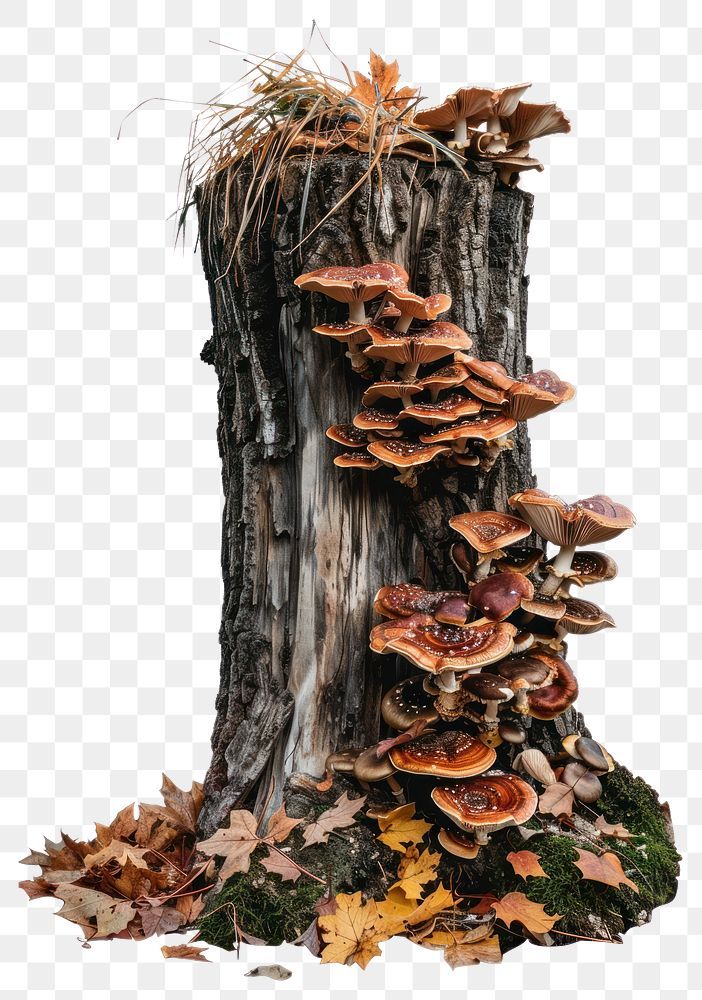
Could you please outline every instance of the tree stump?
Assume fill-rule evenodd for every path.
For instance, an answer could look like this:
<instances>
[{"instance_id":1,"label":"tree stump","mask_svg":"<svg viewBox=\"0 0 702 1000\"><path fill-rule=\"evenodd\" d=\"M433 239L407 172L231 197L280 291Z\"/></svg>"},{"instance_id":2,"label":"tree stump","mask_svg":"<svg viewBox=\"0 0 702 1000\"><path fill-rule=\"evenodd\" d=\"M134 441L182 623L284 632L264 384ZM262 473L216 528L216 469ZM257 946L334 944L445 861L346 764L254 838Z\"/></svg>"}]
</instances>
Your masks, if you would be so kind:
<instances>
[{"instance_id":1,"label":"tree stump","mask_svg":"<svg viewBox=\"0 0 702 1000\"><path fill-rule=\"evenodd\" d=\"M368 634L375 621L371 599L379 586L420 576L440 588L459 584L448 556L450 515L467 509L504 508L507 495L534 484L525 425L516 432L514 450L503 455L488 475L472 469L423 473L414 491L394 483L389 469L370 475L334 467L335 446L324 436L328 425L349 422L358 408L364 384L351 370L340 345L312 333L313 325L338 316L335 305L319 296L301 296L292 281L298 274L330 264L351 265L386 259L405 266L418 293L448 292L454 303L446 318L472 334L476 355L499 361L517 375L530 369L525 347L528 280L524 272L533 196L523 191L497 188L492 167L470 163L468 173L451 164L429 166L399 155L384 162L382 184L363 182L331 216L329 212L364 174L366 160L354 154L337 154L311 161L303 155L286 161L275 206L258 232L251 231L234 256L233 243L245 206L249 176L244 169L231 177L226 170L197 198L203 263L210 290L214 330L202 358L214 365L219 379L219 439L225 499L222 546L223 598L221 676L202 824L204 834L212 832L233 807L247 801L259 814L279 804L285 777L295 770L321 774L327 753L344 745L376 742L380 731L379 705L382 689L398 679L391 660L369 653Z\"/></svg>"}]
</instances>

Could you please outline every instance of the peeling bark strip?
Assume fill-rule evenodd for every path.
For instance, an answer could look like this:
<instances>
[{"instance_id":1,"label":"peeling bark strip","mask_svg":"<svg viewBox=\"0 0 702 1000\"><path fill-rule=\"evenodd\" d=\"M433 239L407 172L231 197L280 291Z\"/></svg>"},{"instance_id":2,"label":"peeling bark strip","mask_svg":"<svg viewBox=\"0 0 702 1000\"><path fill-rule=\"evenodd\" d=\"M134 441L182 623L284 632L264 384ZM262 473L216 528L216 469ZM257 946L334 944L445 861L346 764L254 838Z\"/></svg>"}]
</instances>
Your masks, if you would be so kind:
<instances>
[{"instance_id":1,"label":"peeling bark strip","mask_svg":"<svg viewBox=\"0 0 702 1000\"><path fill-rule=\"evenodd\" d=\"M467 176L450 164L433 168L396 155L383 163L383 189L364 184L296 250L302 232L309 232L361 177L366 164L359 156L338 154L313 162L308 182L309 158L294 158L285 163L278 204L258 236L243 245L232 263L233 237L245 205L247 175L226 173L197 200L203 263L210 290L214 331L202 354L219 374L219 441L224 491L222 566L224 588L221 674L201 830L207 836L245 796L259 811L279 801L285 775L297 770L320 774L330 749L378 740L380 692L396 679L391 659L370 654L367 635L375 621L371 600L379 586L425 574L441 588L458 583L448 556L448 516L471 507L503 507L507 495L534 484L525 425L515 433L515 450L505 453L487 476L468 470L425 473L413 492L393 482L389 470L368 475L339 470L331 463L337 449L324 435L329 424L348 422L358 407L362 388L338 344L310 332L313 325L337 316L336 306L319 296L301 298L292 281L300 273L331 264L350 265L385 259L404 265L417 293L447 292L454 300L448 319L472 333L476 355L501 362L518 375L530 369L525 352L527 285L524 268L533 197L520 190L496 190L493 169L476 165ZM228 206L229 230L222 224Z\"/></svg>"}]
</instances>

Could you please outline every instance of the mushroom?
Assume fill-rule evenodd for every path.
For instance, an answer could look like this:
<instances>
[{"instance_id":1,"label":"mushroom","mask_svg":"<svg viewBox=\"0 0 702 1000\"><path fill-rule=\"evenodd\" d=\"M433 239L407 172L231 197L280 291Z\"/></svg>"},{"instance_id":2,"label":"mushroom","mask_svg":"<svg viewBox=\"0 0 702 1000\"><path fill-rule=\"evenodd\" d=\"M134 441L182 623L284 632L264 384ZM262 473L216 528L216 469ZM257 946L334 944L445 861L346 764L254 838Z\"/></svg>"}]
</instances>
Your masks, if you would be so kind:
<instances>
[{"instance_id":1,"label":"mushroom","mask_svg":"<svg viewBox=\"0 0 702 1000\"><path fill-rule=\"evenodd\" d=\"M538 719L546 721L551 721L564 712L574 703L578 695L578 684L574 674L568 663L561 657L541 651L538 657L545 658L552 663L555 669L555 674L551 683L528 694L529 714Z\"/></svg>"},{"instance_id":2,"label":"mushroom","mask_svg":"<svg viewBox=\"0 0 702 1000\"><path fill-rule=\"evenodd\" d=\"M409 617L417 613L432 614L438 621L460 625L465 623L469 613L470 607L467 595L457 591L443 591L431 592L418 585L408 583L383 587L377 593L374 600L374 607L376 612L386 617L392 618Z\"/></svg>"},{"instance_id":3,"label":"mushroom","mask_svg":"<svg viewBox=\"0 0 702 1000\"><path fill-rule=\"evenodd\" d=\"M465 582L469 582L470 576L473 571L473 566L470 560L467 546L462 542L456 542L451 545L449 552L451 560Z\"/></svg>"},{"instance_id":4,"label":"mushroom","mask_svg":"<svg viewBox=\"0 0 702 1000\"><path fill-rule=\"evenodd\" d=\"M365 315L365 303L387 292L389 288L405 288L410 277L403 268L396 264L387 262L348 267L332 266L305 273L295 278L295 285L306 291L318 292L336 301L347 304L349 308L348 324L322 324L314 331L347 342L349 356L354 370L361 374L368 373L368 362L358 350L358 344L368 339L366 333L370 322Z\"/></svg>"},{"instance_id":5,"label":"mushroom","mask_svg":"<svg viewBox=\"0 0 702 1000\"><path fill-rule=\"evenodd\" d=\"M353 775L360 782L371 783L386 781L394 798L399 802L404 803L404 791L395 777L395 770L387 754L378 758L376 745L363 749L356 759L353 765Z\"/></svg>"},{"instance_id":6,"label":"mushroom","mask_svg":"<svg viewBox=\"0 0 702 1000\"><path fill-rule=\"evenodd\" d=\"M366 431L353 424L337 424L328 428L325 435L332 440L348 448L355 449L365 448L368 442Z\"/></svg>"},{"instance_id":7,"label":"mushroom","mask_svg":"<svg viewBox=\"0 0 702 1000\"><path fill-rule=\"evenodd\" d=\"M510 686L495 675L488 673L480 673L467 676L462 682L462 686L470 695L472 699L481 703L486 707L481 720L483 729L490 731L497 729L498 711L499 706L513 698L513 692Z\"/></svg>"},{"instance_id":8,"label":"mushroom","mask_svg":"<svg viewBox=\"0 0 702 1000\"><path fill-rule=\"evenodd\" d=\"M428 129L439 131L453 131L453 139L449 143L459 149L464 147L468 138L468 121L475 125L485 122L494 112L494 91L484 87L465 87L458 90L446 98L442 104L421 110L415 113L413 123Z\"/></svg>"},{"instance_id":9,"label":"mushroom","mask_svg":"<svg viewBox=\"0 0 702 1000\"><path fill-rule=\"evenodd\" d=\"M498 723L498 734L501 740L507 743L518 745L526 741L526 733L524 729L516 720L501 718Z\"/></svg>"},{"instance_id":10,"label":"mushroom","mask_svg":"<svg viewBox=\"0 0 702 1000\"><path fill-rule=\"evenodd\" d=\"M591 804L598 800L602 793L602 785L598 777L582 763L574 762L566 765L560 779L563 783L569 786L578 800L586 804Z\"/></svg>"},{"instance_id":11,"label":"mushroom","mask_svg":"<svg viewBox=\"0 0 702 1000\"><path fill-rule=\"evenodd\" d=\"M535 639L533 632L526 630L524 630L517 633L514 638L513 651L515 655L525 652L534 645Z\"/></svg>"},{"instance_id":12,"label":"mushroom","mask_svg":"<svg viewBox=\"0 0 702 1000\"><path fill-rule=\"evenodd\" d=\"M377 381L372 383L365 391L362 398L363 405L370 408L379 398L396 399L401 399L403 407L411 406L412 396L422 393L423 387L419 382L414 383L406 381L397 377L384 376Z\"/></svg>"},{"instance_id":13,"label":"mushroom","mask_svg":"<svg viewBox=\"0 0 702 1000\"><path fill-rule=\"evenodd\" d=\"M388 752L394 766L397 770L414 775L423 775L447 778L465 778L485 772L493 765L496 759L496 753L479 740L462 731L447 730L441 733L425 733L402 745L393 747Z\"/></svg>"},{"instance_id":14,"label":"mushroom","mask_svg":"<svg viewBox=\"0 0 702 1000\"><path fill-rule=\"evenodd\" d=\"M372 456L365 449L361 451L346 452L339 455L334 458L334 464L339 467L344 468L352 468L364 471L374 471L381 467L381 462Z\"/></svg>"},{"instance_id":15,"label":"mushroom","mask_svg":"<svg viewBox=\"0 0 702 1000\"><path fill-rule=\"evenodd\" d=\"M508 143L511 148L520 143L528 143L534 139L553 134L570 132L571 128L570 122L562 110L553 103L539 104L520 101L513 108L500 115L502 129L508 133Z\"/></svg>"},{"instance_id":16,"label":"mushroom","mask_svg":"<svg viewBox=\"0 0 702 1000\"><path fill-rule=\"evenodd\" d=\"M571 565L569 575L563 579L558 592L559 596L570 597L570 587L573 585L581 587L614 579L617 575L618 569L616 562L607 554L596 551L580 551L575 553ZM547 568L552 565L554 560L550 559L547 564Z\"/></svg>"},{"instance_id":17,"label":"mushroom","mask_svg":"<svg viewBox=\"0 0 702 1000\"><path fill-rule=\"evenodd\" d=\"M424 720L428 725L440 718L434 706L434 698L423 689L423 677L419 675L404 680L393 686L384 696L381 703L381 715L386 724L399 731L405 731L418 720Z\"/></svg>"},{"instance_id":18,"label":"mushroom","mask_svg":"<svg viewBox=\"0 0 702 1000\"><path fill-rule=\"evenodd\" d=\"M450 451L448 447L437 445L429 445L403 438L395 440L373 441L368 447L370 454L377 458L385 465L395 468L398 472L397 481L411 487L416 486L416 467L430 462L439 455Z\"/></svg>"},{"instance_id":19,"label":"mushroom","mask_svg":"<svg viewBox=\"0 0 702 1000\"><path fill-rule=\"evenodd\" d=\"M451 443L453 449L459 453L465 451L467 443L471 439L488 442L494 442L498 439L508 434L516 428L516 422L511 419L500 414L494 415L479 415L463 419L455 423L419 435L419 440L425 443Z\"/></svg>"},{"instance_id":20,"label":"mushroom","mask_svg":"<svg viewBox=\"0 0 702 1000\"><path fill-rule=\"evenodd\" d=\"M488 620L501 621L507 618L527 600L534 596L534 586L526 576L515 572L500 572L486 577L475 583L471 590L469 598L470 604L481 612Z\"/></svg>"},{"instance_id":21,"label":"mushroom","mask_svg":"<svg viewBox=\"0 0 702 1000\"><path fill-rule=\"evenodd\" d=\"M436 322L420 329L403 332L376 327L369 330L371 344L363 350L365 356L381 358L402 365L401 375L403 379L414 382L419 366L442 358L463 347L470 347L472 342L468 334L455 324L444 322Z\"/></svg>"},{"instance_id":22,"label":"mushroom","mask_svg":"<svg viewBox=\"0 0 702 1000\"><path fill-rule=\"evenodd\" d=\"M567 736L563 740L563 748L575 759L583 762L596 773L603 774L610 772L614 769L615 763L608 751L600 744L591 738L582 736L578 733Z\"/></svg>"},{"instance_id":23,"label":"mushroom","mask_svg":"<svg viewBox=\"0 0 702 1000\"><path fill-rule=\"evenodd\" d=\"M576 546L594 544L612 539L634 525L636 519L629 509L606 496L598 495L567 504L561 499L537 489L531 489L512 495L508 501L534 529L540 535L560 547L560 551L548 568L550 575L541 587L541 593L548 595L555 594L561 584L562 579L570 574Z\"/></svg>"},{"instance_id":24,"label":"mushroom","mask_svg":"<svg viewBox=\"0 0 702 1000\"><path fill-rule=\"evenodd\" d=\"M513 767L515 771L525 773L540 783L545 786L556 783L557 777L544 753L540 749L530 748L519 753L513 760Z\"/></svg>"},{"instance_id":25,"label":"mushroom","mask_svg":"<svg viewBox=\"0 0 702 1000\"><path fill-rule=\"evenodd\" d=\"M405 289L388 290L388 300L400 311L400 316L395 325L394 330L398 334L407 332L413 319L427 321L435 320L442 313L447 311L451 306L451 297L444 294L435 294L424 298Z\"/></svg>"},{"instance_id":26,"label":"mushroom","mask_svg":"<svg viewBox=\"0 0 702 1000\"><path fill-rule=\"evenodd\" d=\"M398 415L390 412L373 407L368 407L363 409L353 417L353 426L357 429L364 432L384 432L398 430L400 425L399 419Z\"/></svg>"},{"instance_id":27,"label":"mushroom","mask_svg":"<svg viewBox=\"0 0 702 1000\"><path fill-rule=\"evenodd\" d=\"M539 801L536 792L527 782L513 774L495 773L458 782L448 786L438 785L432 792L432 799L439 809L447 815L463 830L474 833L476 845L488 844L489 834L503 827L527 822L536 810Z\"/></svg>"},{"instance_id":28,"label":"mushroom","mask_svg":"<svg viewBox=\"0 0 702 1000\"><path fill-rule=\"evenodd\" d=\"M531 596L522 600L521 605L522 610L527 613L525 621L529 621L534 617L538 617L546 619L549 621L557 621L562 618L566 610L566 605L564 601L555 596L551 596L540 593L535 593Z\"/></svg>"},{"instance_id":29,"label":"mushroom","mask_svg":"<svg viewBox=\"0 0 702 1000\"><path fill-rule=\"evenodd\" d=\"M455 388L462 384L469 374L467 367L464 363L454 361L454 362L443 367L419 380L418 385L429 391L432 402L436 401L441 390Z\"/></svg>"},{"instance_id":30,"label":"mushroom","mask_svg":"<svg viewBox=\"0 0 702 1000\"><path fill-rule=\"evenodd\" d=\"M494 561L495 568L501 572L509 571L523 574L527 576L534 572L544 558L544 553L542 549L537 547L508 546L505 550L504 556Z\"/></svg>"},{"instance_id":31,"label":"mushroom","mask_svg":"<svg viewBox=\"0 0 702 1000\"><path fill-rule=\"evenodd\" d=\"M440 829L437 835L437 839L439 843L444 850L457 857L464 859L472 859L476 857L479 852L479 846L473 837L460 831L454 830Z\"/></svg>"},{"instance_id":32,"label":"mushroom","mask_svg":"<svg viewBox=\"0 0 702 1000\"><path fill-rule=\"evenodd\" d=\"M434 427L442 424L454 422L464 417L478 414L482 409L482 403L474 398L454 392L439 401L435 402L412 402L402 410L400 416L413 418Z\"/></svg>"},{"instance_id":33,"label":"mushroom","mask_svg":"<svg viewBox=\"0 0 702 1000\"><path fill-rule=\"evenodd\" d=\"M501 546L508 546L528 536L531 532L530 526L523 521L510 515L495 511L476 511L452 516L449 521L450 526L461 535L479 555L478 562L474 572L474 578L476 582L488 576L492 560L505 556Z\"/></svg>"},{"instance_id":34,"label":"mushroom","mask_svg":"<svg viewBox=\"0 0 702 1000\"><path fill-rule=\"evenodd\" d=\"M576 389L569 383L562 381L552 371L544 370L525 375L515 381L508 390L505 410L507 414L517 421L525 421L550 410L573 398Z\"/></svg>"},{"instance_id":35,"label":"mushroom","mask_svg":"<svg viewBox=\"0 0 702 1000\"><path fill-rule=\"evenodd\" d=\"M592 602L574 598L568 598L564 603L564 613L558 622L557 631L560 636L570 633L575 634L591 634L606 628L616 627L614 620L608 613Z\"/></svg>"},{"instance_id":36,"label":"mushroom","mask_svg":"<svg viewBox=\"0 0 702 1000\"><path fill-rule=\"evenodd\" d=\"M533 692L550 684L556 675L556 666L552 661L552 657L543 658L538 654L508 658L494 665L494 671L507 681L515 696L514 705L510 707L518 714L529 714L528 696Z\"/></svg>"}]
</instances>

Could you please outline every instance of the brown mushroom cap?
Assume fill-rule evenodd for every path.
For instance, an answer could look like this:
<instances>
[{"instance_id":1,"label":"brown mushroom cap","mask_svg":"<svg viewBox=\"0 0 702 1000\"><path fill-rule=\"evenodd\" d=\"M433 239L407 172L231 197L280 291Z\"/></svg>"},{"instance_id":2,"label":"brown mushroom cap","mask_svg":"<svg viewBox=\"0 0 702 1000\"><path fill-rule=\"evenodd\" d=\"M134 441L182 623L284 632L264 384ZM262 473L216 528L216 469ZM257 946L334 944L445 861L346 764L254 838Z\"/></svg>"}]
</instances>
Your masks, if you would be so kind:
<instances>
[{"instance_id":1,"label":"brown mushroom cap","mask_svg":"<svg viewBox=\"0 0 702 1000\"><path fill-rule=\"evenodd\" d=\"M599 773L607 773L614 769L614 760L606 749L600 744L591 738L585 737L578 734L573 734L563 739L563 747L573 757L584 762L589 767Z\"/></svg>"},{"instance_id":2,"label":"brown mushroom cap","mask_svg":"<svg viewBox=\"0 0 702 1000\"><path fill-rule=\"evenodd\" d=\"M531 534L530 526L518 518L496 511L477 511L456 515L450 518L449 523L452 528L464 537L469 544L479 553L485 554L510 545Z\"/></svg>"},{"instance_id":3,"label":"brown mushroom cap","mask_svg":"<svg viewBox=\"0 0 702 1000\"><path fill-rule=\"evenodd\" d=\"M437 835L437 839L442 848L449 853L457 857L465 859L472 859L476 857L479 852L480 846L475 841L473 837L461 831L441 829Z\"/></svg>"},{"instance_id":4,"label":"brown mushroom cap","mask_svg":"<svg viewBox=\"0 0 702 1000\"><path fill-rule=\"evenodd\" d=\"M518 745L526 741L526 733L523 727L519 723L512 719L503 719L498 722L498 734L503 741L514 745Z\"/></svg>"},{"instance_id":5,"label":"brown mushroom cap","mask_svg":"<svg viewBox=\"0 0 702 1000\"><path fill-rule=\"evenodd\" d=\"M391 288L405 287L409 280L409 275L401 266L387 261L359 266L332 266L315 270L301 275L295 279L294 284L304 290L318 292L340 302L368 301L383 294Z\"/></svg>"},{"instance_id":6,"label":"brown mushroom cap","mask_svg":"<svg viewBox=\"0 0 702 1000\"><path fill-rule=\"evenodd\" d=\"M454 422L464 417L478 414L482 409L482 403L472 397L455 392L436 402L414 402L399 414L403 417L410 417L429 424L434 425Z\"/></svg>"},{"instance_id":7,"label":"brown mushroom cap","mask_svg":"<svg viewBox=\"0 0 702 1000\"><path fill-rule=\"evenodd\" d=\"M353 417L353 425L358 429L364 431L387 431L399 429L400 424L398 415L390 412L373 407L369 407L360 411Z\"/></svg>"},{"instance_id":8,"label":"brown mushroom cap","mask_svg":"<svg viewBox=\"0 0 702 1000\"><path fill-rule=\"evenodd\" d=\"M354 468L363 471L374 471L381 467L381 462L373 457L365 449L361 451L346 452L339 455L334 458L334 464L339 467L344 468Z\"/></svg>"},{"instance_id":9,"label":"brown mushroom cap","mask_svg":"<svg viewBox=\"0 0 702 1000\"><path fill-rule=\"evenodd\" d=\"M357 780L370 782L381 781L393 774L395 770L387 754L378 759L375 745L363 750L356 759L353 766L353 775Z\"/></svg>"},{"instance_id":10,"label":"brown mushroom cap","mask_svg":"<svg viewBox=\"0 0 702 1000\"><path fill-rule=\"evenodd\" d=\"M482 829L486 832L511 824L522 824L528 821L537 809L538 797L535 791L527 782L513 774L495 774L469 779L446 786L437 786L432 792L432 798L435 804L461 828L469 831Z\"/></svg>"},{"instance_id":11,"label":"brown mushroom cap","mask_svg":"<svg viewBox=\"0 0 702 1000\"><path fill-rule=\"evenodd\" d=\"M507 501L534 529L539 535L560 546L588 545L613 539L635 523L634 515L627 507L613 501L608 496L598 495L567 504L560 498L535 488L514 494Z\"/></svg>"},{"instance_id":12,"label":"brown mushroom cap","mask_svg":"<svg viewBox=\"0 0 702 1000\"><path fill-rule=\"evenodd\" d=\"M409 617L418 613L433 614L438 620L454 624L463 624L467 619L470 607L467 595L457 591L443 591L431 592L416 584L406 583L382 587L377 593L374 600L374 608L377 613L389 618Z\"/></svg>"},{"instance_id":13,"label":"brown mushroom cap","mask_svg":"<svg viewBox=\"0 0 702 1000\"><path fill-rule=\"evenodd\" d=\"M551 620L558 620L562 618L566 610L565 602L559 598L541 593L534 593L531 598L526 598L522 601L521 606L522 610L528 614Z\"/></svg>"},{"instance_id":14,"label":"brown mushroom cap","mask_svg":"<svg viewBox=\"0 0 702 1000\"><path fill-rule=\"evenodd\" d=\"M412 292L405 288L388 289L388 300L398 308L403 315L409 315L414 319L427 321L436 319L436 317L450 308L452 300L450 296L443 294L434 294L425 298Z\"/></svg>"},{"instance_id":15,"label":"brown mushroom cap","mask_svg":"<svg viewBox=\"0 0 702 1000\"><path fill-rule=\"evenodd\" d=\"M551 410L572 398L575 394L575 388L569 383L562 381L551 371L545 370L523 376L507 391L506 413L517 421L524 421Z\"/></svg>"},{"instance_id":16,"label":"brown mushroom cap","mask_svg":"<svg viewBox=\"0 0 702 1000\"><path fill-rule=\"evenodd\" d=\"M506 619L526 600L534 597L534 587L531 581L523 574L512 572L500 572L475 583L470 592L470 604L491 620L498 621Z\"/></svg>"},{"instance_id":17,"label":"brown mushroom cap","mask_svg":"<svg viewBox=\"0 0 702 1000\"><path fill-rule=\"evenodd\" d=\"M550 683L556 674L556 666L549 661L541 659L536 655L527 654L517 657L511 657L493 665L491 670L510 683L514 689L525 689L530 692Z\"/></svg>"},{"instance_id":18,"label":"brown mushroom cap","mask_svg":"<svg viewBox=\"0 0 702 1000\"><path fill-rule=\"evenodd\" d=\"M371 648L380 653L398 653L420 668L434 674L438 674L445 670L461 671L476 670L485 664L494 662L508 654L512 647L512 638L516 630L507 623L491 623L475 627L446 625L438 622L429 615L415 615L410 618L393 620L376 625L371 632Z\"/></svg>"},{"instance_id":19,"label":"brown mushroom cap","mask_svg":"<svg viewBox=\"0 0 702 1000\"><path fill-rule=\"evenodd\" d=\"M567 575L566 582L580 587L613 579L617 576L618 570L616 562L605 553L590 550L576 552L573 557L570 570ZM547 569L552 565L554 560L550 559L547 564Z\"/></svg>"},{"instance_id":20,"label":"brown mushroom cap","mask_svg":"<svg viewBox=\"0 0 702 1000\"><path fill-rule=\"evenodd\" d=\"M513 691L507 682L492 673L478 673L469 675L462 680L461 685L474 699L483 703L509 701L513 695Z\"/></svg>"},{"instance_id":21,"label":"brown mushroom cap","mask_svg":"<svg viewBox=\"0 0 702 1000\"><path fill-rule=\"evenodd\" d=\"M493 102L494 114L500 118L512 115L519 106L522 97L530 87L532 83L521 83L523 84L511 85L498 89L493 92Z\"/></svg>"},{"instance_id":22,"label":"brown mushroom cap","mask_svg":"<svg viewBox=\"0 0 702 1000\"><path fill-rule=\"evenodd\" d=\"M313 332L326 336L339 341L348 341L351 337L355 344L366 343L370 341L369 329L372 324L368 321L367 323L354 323L350 322L332 323L332 322L320 324L313 328Z\"/></svg>"},{"instance_id":23,"label":"brown mushroom cap","mask_svg":"<svg viewBox=\"0 0 702 1000\"><path fill-rule=\"evenodd\" d=\"M463 778L482 773L492 766L496 759L496 753L479 740L465 732L449 730L441 733L425 733L405 744L390 748L389 755L393 764L397 770L413 774L452 778Z\"/></svg>"},{"instance_id":24,"label":"brown mushroom cap","mask_svg":"<svg viewBox=\"0 0 702 1000\"><path fill-rule=\"evenodd\" d=\"M473 565L470 559L467 547L463 542L456 542L451 545L449 552L451 560L463 577L467 577L473 570Z\"/></svg>"},{"instance_id":25,"label":"brown mushroom cap","mask_svg":"<svg viewBox=\"0 0 702 1000\"><path fill-rule=\"evenodd\" d=\"M483 441L493 441L513 431L517 426L514 420L501 414L493 415L477 415L420 435L419 440L427 443L457 441L472 439Z\"/></svg>"},{"instance_id":26,"label":"brown mushroom cap","mask_svg":"<svg viewBox=\"0 0 702 1000\"><path fill-rule=\"evenodd\" d=\"M572 634L591 634L606 628L616 627L614 620L609 614L594 603L576 598L569 598L564 601L565 608L564 613L559 622L559 627Z\"/></svg>"},{"instance_id":27,"label":"brown mushroom cap","mask_svg":"<svg viewBox=\"0 0 702 1000\"><path fill-rule=\"evenodd\" d=\"M403 438L402 439L372 442L368 447L369 452L385 464L400 469L428 463L441 454L448 452L449 448L436 445L429 445Z\"/></svg>"},{"instance_id":28,"label":"brown mushroom cap","mask_svg":"<svg viewBox=\"0 0 702 1000\"><path fill-rule=\"evenodd\" d=\"M592 804L600 798L603 790L599 778L583 764L575 762L565 765L560 781L572 788L573 793L578 800L586 804Z\"/></svg>"},{"instance_id":29,"label":"brown mushroom cap","mask_svg":"<svg viewBox=\"0 0 702 1000\"><path fill-rule=\"evenodd\" d=\"M368 442L367 435L365 431L352 424L337 424L328 428L325 435L332 440L349 448L365 448Z\"/></svg>"},{"instance_id":30,"label":"brown mushroom cap","mask_svg":"<svg viewBox=\"0 0 702 1000\"><path fill-rule=\"evenodd\" d=\"M575 701L578 695L578 683L572 670L568 664L563 658L542 651L538 656L552 662L556 670L553 682L528 694L529 714L540 720L549 721L554 719L568 709Z\"/></svg>"},{"instance_id":31,"label":"brown mushroom cap","mask_svg":"<svg viewBox=\"0 0 702 1000\"><path fill-rule=\"evenodd\" d=\"M488 385L471 374L462 382L463 387L468 390L471 394L489 404L500 407L506 402L506 393L502 390Z\"/></svg>"},{"instance_id":32,"label":"brown mushroom cap","mask_svg":"<svg viewBox=\"0 0 702 1000\"><path fill-rule=\"evenodd\" d=\"M460 120L469 120L475 124L486 121L494 111L494 92L490 88L480 87L465 87L458 90L446 98L441 104L424 109L415 113L413 122L423 127L440 131L448 131L454 129L456 122Z\"/></svg>"},{"instance_id":33,"label":"brown mushroom cap","mask_svg":"<svg viewBox=\"0 0 702 1000\"><path fill-rule=\"evenodd\" d=\"M501 572L507 571L521 573L528 576L534 571L544 558L544 551L538 547L524 546L510 546L506 548L504 556L494 562L494 566Z\"/></svg>"},{"instance_id":34,"label":"brown mushroom cap","mask_svg":"<svg viewBox=\"0 0 702 1000\"><path fill-rule=\"evenodd\" d=\"M424 364L435 361L463 348L471 347L472 342L467 333L454 324L446 322L436 322L421 329L403 332L375 327L369 330L371 337L371 344L364 349L364 354L371 357L377 357L403 364Z\"/></svg>"},{"instance_id":35,"label":"brown mushroom cap","mask_svg":"<svg viewBox=\"0 0 702 1000\"><path fill-rule=\"evenodd\" d=\"M340 773L352 773L355 762L361 752L361 748L347 748L333 752L326 757L325 766L325 771L330 771Z\"/></svg>"},{"instance_id":36,"label":"brown mushroom cap","mask_svg":"<svg viewBox=\"0 0 702 1000\"><path fill-rule=\"evenodd\" d=\"M454 362L443 367L419 380L418 384L424 389L434 390L438 391L444 389L453 388L462 384L469 374L466 365L460 362Z\"/></svg>"},{"instance_id":37,"label":"brown mushroom cap","mask_svg":"<svg viewBox=\"0 0 702 1000\"><path fill-rule=\"evenodd\" d=\"M471 373L489 386L499 390L507 391L515 384L516 380L508 374L504 366L498 362L492 361L487 361L473 357L465 359L465 363Z\"/></svg>"},{"instance_id":38,"label":"brown mushroom cap","mask_svg":"<svg viewBox=\"0 0 702 1000\"><path fill-rule=\"evenodd\" d=\"M561 109L552 103L540 104L520 101L511 112L500 114L502 127L509 133L509 142L510 146L523 141L529 142L533 139L553 134L571 132L571 123Z\"/></svg>"},{"instance_id":39,"label":"brown mushroom cap","mask_svg":"<svg viewBox=\"0 0 702 1000\"><path fill-rule=\"evenodd\" d=\"M423 387L420 383L403 381L399 378L393 378L385 376L373 383L365 390L362 400L364 406L371 407L378 399L383 398L393 399L416 395L422 391Z\"/></svg>"},{"instance_id":40,"label":"brown mushroom cap","mask_svg":"<svg viewBox=\"0 0 702 1000\"><path fill-rule=\"evenodd\" d=\"M384 696L381 702L381 715L386 724L399 731L404 731L418 720L425 720L428 724L437 720L439 716L434 706L435 695L431 695L424 690L422 675L406 679L393 686Z\"/></svg>"}]
</instances>

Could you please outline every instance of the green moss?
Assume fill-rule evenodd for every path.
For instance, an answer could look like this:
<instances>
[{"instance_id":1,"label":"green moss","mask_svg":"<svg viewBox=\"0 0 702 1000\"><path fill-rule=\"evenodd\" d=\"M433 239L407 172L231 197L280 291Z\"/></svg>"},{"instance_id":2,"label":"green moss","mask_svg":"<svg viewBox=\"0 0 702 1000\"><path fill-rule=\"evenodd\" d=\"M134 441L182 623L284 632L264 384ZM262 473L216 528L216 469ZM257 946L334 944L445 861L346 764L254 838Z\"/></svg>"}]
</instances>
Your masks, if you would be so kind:
<instances>
[{"instance_id":1,"label":"green moss","mask_svg":"<svg viewBox=\"0 0 702 1000\"><path fill-rule=\"evenodd\" d=\"M238 925L248 934L261 938L270 944L277 944L294 939L306 929L315 917L314 905L324 892L324 886L302 875L296 883L282 883L280 877L267 872L257 860L252 859L249 872L238 874L229 879L222 890L212 901L210 912L201 917L198 927L202 941L229 950L235 946L234 913Z\"/></svg>"}]
</instances>

